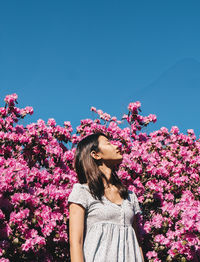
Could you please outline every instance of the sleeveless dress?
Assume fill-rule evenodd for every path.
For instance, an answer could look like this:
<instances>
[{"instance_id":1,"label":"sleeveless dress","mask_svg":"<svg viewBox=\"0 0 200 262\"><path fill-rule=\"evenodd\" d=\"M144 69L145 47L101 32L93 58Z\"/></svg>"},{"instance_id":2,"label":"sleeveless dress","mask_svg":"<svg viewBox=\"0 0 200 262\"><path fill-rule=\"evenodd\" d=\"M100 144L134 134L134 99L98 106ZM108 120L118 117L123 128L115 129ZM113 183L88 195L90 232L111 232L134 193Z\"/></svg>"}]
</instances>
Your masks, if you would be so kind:
<instances>
[{"instance_id":1,"label":"sleeveless dress","mask_svg":"<svg viewBox=\"0 0 200 262\"><path fill-rule=\"evenodd\" d=\"M115 204L103 196L103 203L93 197L89 191L88 185L86 184L75 183L68 198L68 203L71 202L77 203L85 208L84 232L83 243L83 253L85 262L143 262L142 256L140 251L139 246L134 229L132 226L134 215L138 213L142 213L137 197L134 192L128 190L129 195L127 199L123 200L122 205Z\"/></svg>"}]
</instances>

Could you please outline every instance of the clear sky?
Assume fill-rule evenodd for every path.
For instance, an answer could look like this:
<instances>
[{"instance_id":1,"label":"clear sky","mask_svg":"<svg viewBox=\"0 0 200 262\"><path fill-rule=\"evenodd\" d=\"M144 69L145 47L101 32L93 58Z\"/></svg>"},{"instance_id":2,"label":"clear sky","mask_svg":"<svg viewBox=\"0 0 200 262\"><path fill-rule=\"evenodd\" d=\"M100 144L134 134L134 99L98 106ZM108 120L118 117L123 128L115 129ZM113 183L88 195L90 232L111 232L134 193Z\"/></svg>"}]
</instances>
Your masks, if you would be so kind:
<instances>
[{"instance_id":1,"label":"clear sky","mask_svg":"<svg viewBox=\"0 0 200 262\"><path fill-rule=\"evenodd\" d=\"M163 126L170 128L176 124L184 134L187 129L194 129L196 136L200 136L200 125L199 120L200 106L200 0L169 0L165 1L155 0L138 1L82 0L71 1L33 0L11 0L0 2L0 104L4 105L3 99L6 94L17 93L20 107L33 106L35 113L23 123L34 122L41 118L46 121L50 118L54 118L58 124L62 125L64 121L71 121L73 128L80 124L80 120L94 117L89 107L93 106L119 118L127 111L127 107L130 102L141 101L142 115L157 114L158 122L143 130L147 132L156 130Z\"/></svg>"}]
</instances>

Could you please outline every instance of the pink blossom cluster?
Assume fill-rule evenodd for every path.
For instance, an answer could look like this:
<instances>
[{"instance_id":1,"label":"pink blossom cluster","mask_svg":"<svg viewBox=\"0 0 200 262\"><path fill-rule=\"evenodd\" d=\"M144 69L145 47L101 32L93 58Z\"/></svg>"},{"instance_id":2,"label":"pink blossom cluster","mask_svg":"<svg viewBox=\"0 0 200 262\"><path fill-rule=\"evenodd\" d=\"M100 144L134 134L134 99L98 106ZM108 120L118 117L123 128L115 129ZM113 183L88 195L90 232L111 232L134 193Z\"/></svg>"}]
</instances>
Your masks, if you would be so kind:
<instances>
[{"instance_id":1,"label":"pink blossom cluster","mask_svg":"<svg viewBox=\"0 0 200 262\"><path fill-rule=\"evenodd\" d=\"M51 117L46 123L41 119L26 126L19 125L18 121L34 111L31 106L23 109L16 108L17 94L12 94L5 97L6 106L0 109L0 258L0 262L15 261L15 257L20 261L35 261L35 256L41 261L69 261L68 221L69 216L68 205L68 197L74 183L78 182L73 166L75 147L82 138L97 131L102 131L108 135L112 143L117 145L123 154L123 161L116 169L121 180L131 190L135 192L139 200L142 211L140 218L139 229L145 257L149 262L158 261L200 261L200 140L196 138L193 129L188 129L186 135L181 133L177 126L173 126L170 131L165 127L148 134L141 131L143 127L156 120L156 115L143 116L139 115L141 105L139 101L128 104L128 113L123 115L120 120L94 107L91 108L95 115L94 119L83 119L76 129L76 133L72 135L73 129L69 121L64 122L63 127L56 124L55 120ZM122 129L119 125L125 121L127 126Z\"/></svg>"}]
</instances>

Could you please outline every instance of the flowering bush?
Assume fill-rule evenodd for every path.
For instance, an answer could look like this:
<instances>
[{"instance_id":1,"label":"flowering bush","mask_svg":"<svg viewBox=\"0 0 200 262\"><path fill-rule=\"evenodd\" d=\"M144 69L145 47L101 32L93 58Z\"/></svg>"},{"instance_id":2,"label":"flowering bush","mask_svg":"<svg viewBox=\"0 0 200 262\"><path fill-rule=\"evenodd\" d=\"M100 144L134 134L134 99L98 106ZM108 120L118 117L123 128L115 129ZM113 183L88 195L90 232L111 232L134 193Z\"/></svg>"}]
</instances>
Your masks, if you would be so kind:
<instances>
[{"instance_id":1,"label":"flowering bush","mask_svg":"<svg viewBox=\"0 0 200 262\"><path fill-rule=\"evenodd\" d=\"M96 119L84 119L76 129L76 133L72 134L73 130L69 121L64 122L63 127L57 125L54 119L49 119L47 123L40 119L35 123L25 126L17 124L19 120L24 118L28 114L33 114L32 106L21 109L16 107L18 95L14 94L5 97L6 106L0 108L0 262L19 261L69 261L68 220L69 216L68 207L68 197L74 184L78 181L72 165L76 145L83 137L96 131L103 131L108 135L113 143L118 145L123 154L123 161L119 167L118 174L124 184L137 195L143 212L140 218L140 233L144 246L144 251L147 261L200 261L200 181L199 177L200 169L200 141L196 139L193 129L187 129L187 135L180 133L178 127L174 126L170 131L164 127L157 131L148 134L140 132L142 128L152 122L156 122L156 116L151 114L144 117L139 114L141 105L139 101L128 104L128 114L124 114L121 120L93 107L90 109L97 115ZM120 124L126 120L127 127L120 129Z\"/></svg>"}]
</instances>

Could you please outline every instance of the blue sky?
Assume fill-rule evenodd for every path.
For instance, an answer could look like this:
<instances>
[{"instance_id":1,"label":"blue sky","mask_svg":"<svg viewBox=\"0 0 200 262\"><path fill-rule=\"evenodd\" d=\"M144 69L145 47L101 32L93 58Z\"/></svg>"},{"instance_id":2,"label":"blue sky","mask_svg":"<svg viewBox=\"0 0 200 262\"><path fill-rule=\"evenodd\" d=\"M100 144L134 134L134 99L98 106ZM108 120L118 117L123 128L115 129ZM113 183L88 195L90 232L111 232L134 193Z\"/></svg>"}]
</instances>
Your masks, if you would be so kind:
<instances>
[{"instance_id":1,"label":"blue sky","mask_svg":"<svg viewBox=\"0 0 200 262\"><path fill-rule=\"evenodd\" d=\"M200 111L199 103L200 91L200 18L199 14L200 6L200 1L173 0L163 1L148 0L144 1L103 1L66 1L38 0L32 1L1 1L0 6L0 83L1 105L4 105L3 99L6 94L17 93L20 107L33 106L35 112L34 115L24 120L24 124L37 121L40 117L46 121L53 117L60 126L65 121L70 121L74 129L79 124L81 119L94 117L89 107L93 106L119 118L126 112L129 102L140 101L143 115L156 114L158 119L156 123L143 130L149 133L164 126L170 129L172 125L177 125L183 133L192 128L198 137L200 133L199 115Z\"/></svg>"}]
</instances>

